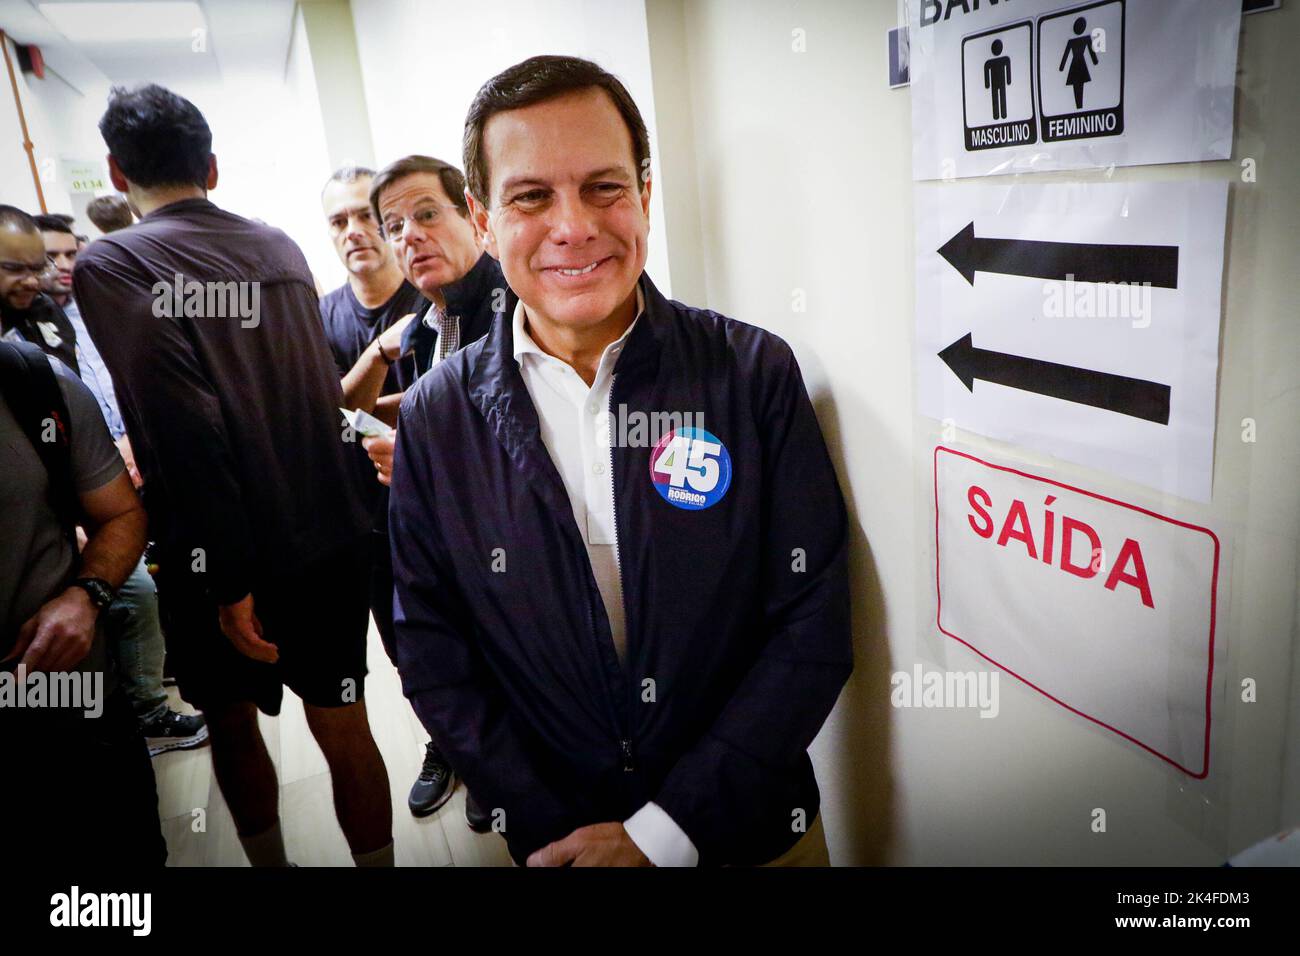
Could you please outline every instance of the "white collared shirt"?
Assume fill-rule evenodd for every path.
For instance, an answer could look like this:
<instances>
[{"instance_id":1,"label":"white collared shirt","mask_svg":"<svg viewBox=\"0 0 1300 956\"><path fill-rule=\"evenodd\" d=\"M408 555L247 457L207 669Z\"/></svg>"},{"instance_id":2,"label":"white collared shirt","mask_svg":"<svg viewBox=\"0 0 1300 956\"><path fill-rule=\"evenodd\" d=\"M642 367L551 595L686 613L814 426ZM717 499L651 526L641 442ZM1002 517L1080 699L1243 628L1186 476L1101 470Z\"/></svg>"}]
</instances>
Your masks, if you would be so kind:
<instances>
[{"instance_id":1,"label":"white collared shirt","mask_svg":"<svg viewBox=\"0 0 1300 956\"><path fill-rule=\"evenodd\" d=\"M569 364L544 352L528 333L524 303L519 301L513 315L514 357L538 415L542 440L566 487L577 528L581 531L621 664L626 660L626 621L616 535L609 406L614 367L628 338L644 310L644 297L638 285L636 318L620 338L604 349L591 387ZM623 824L640 850L657 866L692 866L698 864L698 851L683 830L657 803L649 802Z\"/></svg>"}]
</instances>

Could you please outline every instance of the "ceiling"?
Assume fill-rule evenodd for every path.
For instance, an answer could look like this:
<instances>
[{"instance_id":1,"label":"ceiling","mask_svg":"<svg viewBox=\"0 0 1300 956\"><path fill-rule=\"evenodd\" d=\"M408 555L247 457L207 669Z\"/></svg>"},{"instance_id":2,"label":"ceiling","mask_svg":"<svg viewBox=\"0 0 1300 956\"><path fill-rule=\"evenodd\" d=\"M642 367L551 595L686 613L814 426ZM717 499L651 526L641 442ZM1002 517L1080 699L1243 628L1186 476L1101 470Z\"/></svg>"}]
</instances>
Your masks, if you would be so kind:
<instances>
[{"instance_id":1,"label":"ceiling","mask_svg":"<svg viewBox=\"0 0 1300 956\"><path fill-rule=\"evenodd\" d=\"M294 0L46 0L0 0L0 25L17 43L38 45L49 69L82 93L109 83L127 85L148 81L168 84L221 84L240 74L283 70L292 34Z\"/></svg>"}]
</instances>

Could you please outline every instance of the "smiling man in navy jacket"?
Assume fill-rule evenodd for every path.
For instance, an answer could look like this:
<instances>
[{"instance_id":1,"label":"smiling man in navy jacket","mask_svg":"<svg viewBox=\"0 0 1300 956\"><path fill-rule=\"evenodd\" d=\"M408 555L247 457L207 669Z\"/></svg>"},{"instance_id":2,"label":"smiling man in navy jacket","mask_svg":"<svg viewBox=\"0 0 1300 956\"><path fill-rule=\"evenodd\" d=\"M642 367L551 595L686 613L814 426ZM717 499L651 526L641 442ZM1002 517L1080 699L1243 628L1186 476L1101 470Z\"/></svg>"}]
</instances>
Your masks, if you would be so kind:
<instances>
[{"instance_id":1,"label":"smiling man in navy jacket","mask_svg":"<svg viewBox=\"0 0 1300 956\"><path fill-rule=\"evenodd\" d=\"M852 668L844 504L793 353L782 340L755 327L664 299L644 273L650 197L649 144L642 117L620 82L591 62L568 57L536 57L504 71L479 90L467 117L464 144L469 200L477 228L513 290L486 337L432 369L402 400L390 506L398 659L406 692L426 726L498 824L516 861L536 865L824 864L828 860L809 748Z\"/></svg>"}]
</instances>

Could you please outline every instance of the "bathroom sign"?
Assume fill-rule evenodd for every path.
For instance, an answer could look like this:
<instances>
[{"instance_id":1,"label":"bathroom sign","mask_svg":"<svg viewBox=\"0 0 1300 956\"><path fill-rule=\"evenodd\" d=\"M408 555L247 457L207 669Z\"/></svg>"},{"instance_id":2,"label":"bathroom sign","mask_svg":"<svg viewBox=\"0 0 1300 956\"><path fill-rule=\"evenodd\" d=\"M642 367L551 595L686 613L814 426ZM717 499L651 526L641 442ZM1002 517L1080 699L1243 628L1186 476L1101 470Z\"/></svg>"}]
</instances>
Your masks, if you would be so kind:
<instances>
[{"instance_id":1,"label":"bathroom sign","mask_svg":"<svg viewBox=\"0 0 1300 956\"><path fill-rule=\"evenodd\" d=\"M1234 88L1240 9L1220 0L1099 0L1063 4L1060 0L920 0L912 5L910 27L915 179L947 178L1031 171L1224 159L1231 155Z\"/></svg>"}]
</instances>

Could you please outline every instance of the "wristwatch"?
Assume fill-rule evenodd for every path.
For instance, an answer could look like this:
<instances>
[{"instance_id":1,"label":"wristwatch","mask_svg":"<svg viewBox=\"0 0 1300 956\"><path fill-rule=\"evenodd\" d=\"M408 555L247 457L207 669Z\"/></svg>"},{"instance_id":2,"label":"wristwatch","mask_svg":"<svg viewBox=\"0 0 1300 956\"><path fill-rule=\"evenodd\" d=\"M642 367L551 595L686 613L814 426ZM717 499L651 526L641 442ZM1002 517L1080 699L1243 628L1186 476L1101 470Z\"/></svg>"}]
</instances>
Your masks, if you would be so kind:
<instances>
[{"instance_id":1,"label":"wristwatch","mask_svg":"<svg viewBox=\"0 0 1300 956\"><path fill-rule=\"evenodd\" d=\"M89 596L92 603L97 609L102 610L112 604L115 599L115 589L102 579L93 577L83 577L73 581L71 586L82 588Z\"/></svg>"}]
</instances>

